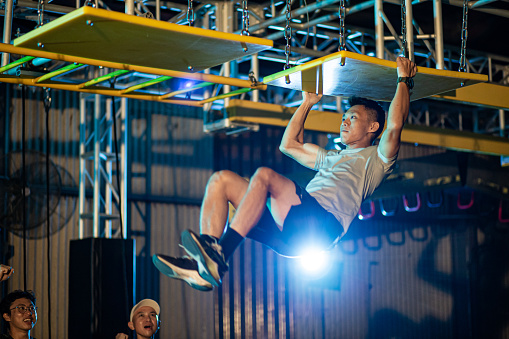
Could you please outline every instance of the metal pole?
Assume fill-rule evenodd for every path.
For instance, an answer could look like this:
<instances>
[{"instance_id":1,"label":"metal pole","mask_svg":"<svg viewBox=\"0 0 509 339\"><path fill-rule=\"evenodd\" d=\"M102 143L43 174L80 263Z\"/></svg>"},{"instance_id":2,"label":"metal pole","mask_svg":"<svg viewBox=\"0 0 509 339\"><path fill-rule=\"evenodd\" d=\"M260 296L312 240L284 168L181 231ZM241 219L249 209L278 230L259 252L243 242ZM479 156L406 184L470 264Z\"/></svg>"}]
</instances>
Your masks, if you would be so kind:
<instances>
[{"instance_id":1,"label":"metal pole","mask_svg":"<svg viewBox=\"0 0 509 339\"><path fill-rule=\"evenodd\" d=\"M482 6L489 4L493 2L495 2L498 0L480 0L478 1L469 1L468 5L471 9Z\"/></svg>"},{"instance_id":2,"label":"metal pole","mask_svg":"<svg viewBox=\"0 0 509 339\"><path fill-rule=\"evenodd\" d=\"M251 69L254 74L255 79L258 81L259 79L259 64L258 53L256 53L252 55L251 60ZM255 102L259 102L259 90L256 90L252 91L252 101Z\"/></svg>"},{"instance_id":3,"label":"metal pole","mask_svg":"<svg viewBox=\"0 0 509 339\"><path fill-rule=\"evenodd\" d=\"M122 141L120 147L120 152L121 158L120 171L117 167L117 175L121 175L120 178L120 183L119 194L122 198L121 199L121 212L123 232L124 239L127 239L127 167L128 161L127 157L128 141L128 102L127 98L121 98L121 137Z\"/></svg>"},{"instance_id":4,"label":"metal pole","mask_svg":"<svg viewBox=\"0 0 509 339\"><path fill-rule=\"evenodd\" d=\"M5 5L4 26L3 43L8 44L10 44L11 40L12 27L13 13L13 0L6 0ZM10 59L10 54L6 53L2 53L2 58L1 65L2 67L8 64Z\"/></svg>"},{"instance_id":5,"label":"metal pole","mask_svg":"<svg viewBox=\"0 0 509 339\"><path fill-rule=\"evenodd\" d=\"M112 161L107 160L104 165L107 178L107 182L111 184L105 184L105 204L104 213L110 215L111 215L113 210L112 207L113 202L112 197L112 189L110 185L112 185ZM106 98L106 105L105 120L106 124L111 126L109 131L107 133L105 143L105 150L106 154L112 154L113 130L113 125L112 114L116 114L112 110L112 98ZM112 238L112 218L105 218L105 228L104 237L110 239ZM118 167L117 170L118 173Z\"/></svg>"},{"instance_id":6,"label":"metal pole","mask_svg":"<svg viewBox=\"0 0 509 339\"><path fill-rule=\"evenodd\" d=\"M80 92L80 141L79 152L80 156L79 161L80 168L79 177L79 230L79 239L84 239L84 220L81 216L85 213L85 204L86 196L85 198L86 176L86 161L87 161L84 157L86 149L86 142L87 138L86 131L86 95Z\"/></svg>"},{"instance_id":7,"label":"metal pole","mask_svg":"<svg viewBox=\"0 0 509 339\"><path fill-rule=\"evenodd\" d=\"M324 8L340 1L338 0L323 0L325 1L320 1L310 4L306 7L302 7L291 12L291 17L297 17L301 15L305 15L309 12L310 14L313 10ZM286 17L283 15L274 17L261 23L254 25L250 26L250 31L254 32L260 29L266 28L271 25L276 25L285 21ZM367 1L370 2L372 1Z\"/></svg>"},{"instance_id":8,"label":"metal pole","mask_svg":"<svg viewBox=\"0 0 509 339\"><path fill-rule=\"evenodd\" d=\"M223 64L224 68L224 75L225 77L229 77L231 72L231 66L230 62L225 62L227 63ZM224 85L223 92L225 94L230 92L231 90L231 86L229 85ZM229 104L230 99L229 98L225 98L224 101L224 107L227 107Z\"/></svg>"},{"instance_id":9,"label":"metal pole","mask_svg":"<svg viewBox=\"0 0 509 339\"><path fill-rule=\"evenodd\" d=\"M233 30L233 20L232 16L233 10L233 2L223 2L217 4L216 9L216 14L217 30L222 32L231 33ZM223 64L224 71L223 76L229 78L231 74L231 66L230 62L227 62ZM225 84L223 88L223 93L228 93L231 91L231 87L229 84ZM229 98L224 98L224 107L227 107L229 103Z\"/></svg>"},{"instance_id":10,"label":"metal pole","mask_svg":"<svg viewBox=\"0 0 509 339\"><path fill-rule=\"evenodd\" d=\"M134 15L135 13L135 4L134 0L126 0L125 3L125 13L127 14Z\"/></svg>"},{"instance_id":11,"label":"metal pole","mask_svg":"<svg viewBox=\"0 0 509 339\"><path fill-rule=\"evenodd\" d=\"M384 60L384 24L382 19L381 14L383 10L383 0L375 0L375 6L374 10L375 16L375 29L376 51L376 57Z\"/></svg>"},{"instance_id":12,"label":"metal pole","mask_svg":"<svg viewBox=\"0 0 509 339\"><path fill-rule=\"evenodd\" d=\"M93 238L99 238L100 204L100 182L101 184L100 175L100 142L101 144L100 135L100 113L101 109L100 105L101 97L98 93L94 97L94 147L93 176L94 185L93 190Z\"/></svg>"},{"instance_id":13,"label":"metal pole","mask_svg":"<svg viewBox=\"0 0 509 339\"><path fill-rule=\"evenodd\" d=\"M442 10L441 0L433 0L434 18L435 42L435 55L436 69L444 70L444 57L443 34Z\"/></svg>"},{"instance_id":14,"label":"metal pole","mask_svg":"<svg viewBox=\"0 0 509 339\"><path fill-rule=\"evenodd\" d=\"M161 20L161 15L160 0L156 0L156 20Z\"/></svg>"},{"instance_id":15,"label":"metal pole","mask_svg":"<svg viewBox=\"0 0 509 339\"><path fill-rule=\"evenodd\" d=\"M499 124L500 128L499 135L502 137L506 136L505 135L505 119L504 112L506 112L502 109L499 109Z\"/></svg>"},{"instance_id":16,"label":"metal pole","mask_svg":"<svg viewBox=\"0 0 509 339\"><path fill-rule=\"evenodd\" d=\"M406 37L408 49L408 58L412 61L414 61L414 50L413 29L413 21L412 4L412 0L405 0L406 14L406 19L405 17L407 30L406 31Z\"/></svg>"}]
</instances>

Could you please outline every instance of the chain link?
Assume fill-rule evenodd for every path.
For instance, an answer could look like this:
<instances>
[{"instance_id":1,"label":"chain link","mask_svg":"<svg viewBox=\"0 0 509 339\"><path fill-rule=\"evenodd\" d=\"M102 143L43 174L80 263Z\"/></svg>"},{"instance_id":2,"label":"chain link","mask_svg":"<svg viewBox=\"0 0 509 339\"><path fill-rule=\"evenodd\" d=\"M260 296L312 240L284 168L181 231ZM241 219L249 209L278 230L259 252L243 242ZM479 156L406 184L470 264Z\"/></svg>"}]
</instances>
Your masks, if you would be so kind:
<instances>
[{"instance_id":1,"label":"chain link","mask_svg":"<svg viewBox=\"0 0 509 339\"><path fill-rule=\"evenodd\" d=\"M37 9L38 17L36 28L43 26L44 22L44 0L39 0Z\"/></svg>"},{"instance_id":2,"label":"chain link","mask_svg":"<svg viewBox=\"0 0 509 339\"><path fill-rule=\"evenodd\" d=\"M462 23L461 44L461 49L460 62L459 71L461 72L465 72L467 71L466 66L466 48L468 33L467 27L468 17L468 0L464 0L463 5L463 19Z\"/></svg>"},{"instance_id":3,"label":"chain link","mask_svg":"<svg viewBox=\"0 0 509 339\"><path fill-rule=\"evenodd\" d=\"M250 35L249 30L249 15L248 4L247 0L243 0L242 3L242 27L243 27L242 31L242 35L248 36Z\"/></svg>"},{"instance_id":4,"label":"chain link","mask_svg":"<svg viewBox=\"0 0 509 339\"><path fill-rule=\"evenodd\" d=\"M290 68L289 59L291 51L291 41L292 29L290 25L291 23L291 0L287 0L286 5L286 24L285 28L284 35L286 41L285 52L286 62L284 66L284 70Z\"/></svg>"},{"instance_id":5,"label":"chain link","mask_svg":"<svg viewBox=\"0 0 509 339\"><path fill-rule=\"evenodd\" d=\"M194 13L193 4L193 0L188 0L187 17L188 22L189 26L194 26Z\"/></svg>"},{"instance_id":6,"label":"chain link","mask_svg":"<svg viewBox=\"0 0 509 339\"><path fill-rule=\"evenodd\" d=\"M44 105L46 112L48 112L50 107L51 107L51 101L52 103L50 88L45 88L45 91L46 95L44 101Z\"/></svg>"},{"instance_id":7,"label":"chain link","mask_svg":"<svg viewBox=\"0 0 509 339\"><path fill-rule=\"evenodd\" d=\"M408 57L407 48L407 44L406 33L407 29L406 24L406 11L405 0L401 0L401 31L402 37L401 50L402 54L404 57Z\"/></svg>"},{"instance_id":8,"label":"chain link","mask_svg":"<svg viewBox=\"0 0 509 339\"><path fill-rule=\"evenodd\" d=\"M340 0L339 12L338 14L340 23L339 26L339 46L338 51L342 51L346 50L346 40L345 25L346 9L345 4L345 0Z\"/></svg>"}]
</instances>

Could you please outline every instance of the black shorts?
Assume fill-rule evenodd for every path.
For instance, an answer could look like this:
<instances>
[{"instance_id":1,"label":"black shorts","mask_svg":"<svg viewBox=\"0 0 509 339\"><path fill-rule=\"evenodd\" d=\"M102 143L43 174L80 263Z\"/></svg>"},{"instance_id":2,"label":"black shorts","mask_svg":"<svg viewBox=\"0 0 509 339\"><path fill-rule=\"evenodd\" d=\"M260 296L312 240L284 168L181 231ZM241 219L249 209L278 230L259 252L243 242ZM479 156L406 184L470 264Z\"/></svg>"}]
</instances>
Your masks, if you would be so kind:
<instances>
[{"instance_id":1,"label":"black shorts","mask_svg":"<svg viewBox=\"0 0 509 339\"><path fill-rule=\"evenodd\" d=\"M304 189L294 182L296 188L296 192L301 201L300 205L292 206L283 224L283 230L280 230L273 218L268 207L266 207L258 223L247 235L247 237L264 244L271 248L280 255L292 257L302 255L302 251L309 247L326 249L332 245L343 232L343 228L334 215L327 211Z\"/></svg>"}]
</instances>

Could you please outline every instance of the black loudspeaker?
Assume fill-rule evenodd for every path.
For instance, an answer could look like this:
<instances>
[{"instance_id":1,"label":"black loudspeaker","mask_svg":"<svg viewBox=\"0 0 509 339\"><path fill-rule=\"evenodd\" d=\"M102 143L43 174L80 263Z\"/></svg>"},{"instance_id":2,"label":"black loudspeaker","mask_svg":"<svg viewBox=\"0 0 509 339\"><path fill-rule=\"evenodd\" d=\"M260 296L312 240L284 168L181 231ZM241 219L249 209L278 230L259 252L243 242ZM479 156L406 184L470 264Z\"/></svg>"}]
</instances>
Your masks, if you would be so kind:
<instances>
[{"instance_id":1,"label":"black loudspeaker","mask_svg":"<svg viewBox=\"0 0 509 339\"><path fill-rule=\"evenodd\" d=\"M134 274L135 260L135 239L117 239L89 238L80 240L72 240L70 244L68 327L68 338L77 339L98 339L115 338L117 333L130 333L127 326L130 310L133 305L135 280Z\"/></svg>"}]
</instances>

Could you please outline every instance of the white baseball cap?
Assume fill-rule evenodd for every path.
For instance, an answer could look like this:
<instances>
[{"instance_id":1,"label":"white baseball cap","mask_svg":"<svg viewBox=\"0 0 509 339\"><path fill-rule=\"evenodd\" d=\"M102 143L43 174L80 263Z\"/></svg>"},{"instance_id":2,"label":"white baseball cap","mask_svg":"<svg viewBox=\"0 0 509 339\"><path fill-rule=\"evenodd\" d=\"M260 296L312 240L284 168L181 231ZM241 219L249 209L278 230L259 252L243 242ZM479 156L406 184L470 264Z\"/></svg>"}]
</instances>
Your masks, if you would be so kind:
<instances>
[{"instance_id":1,"label":"white baseball cap","mask_svg":"<svg viewBox=\"0 0 509 339\"><path fill-rule=\"evenodd\" d=\"M144 299L142 300L132 308L130 315L130 322L132 322L135 312L138 308L146 306L151 307L155 310L156 314L159 316L160 311L160 307L158 304L158 303L151 299Z\"/></svg>"}]
</instances>

